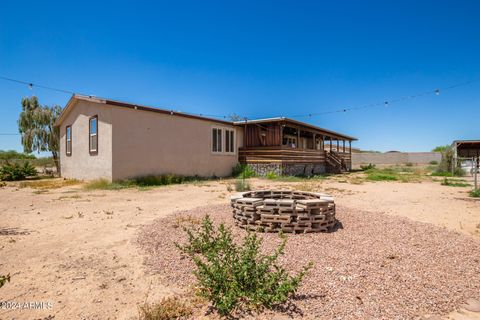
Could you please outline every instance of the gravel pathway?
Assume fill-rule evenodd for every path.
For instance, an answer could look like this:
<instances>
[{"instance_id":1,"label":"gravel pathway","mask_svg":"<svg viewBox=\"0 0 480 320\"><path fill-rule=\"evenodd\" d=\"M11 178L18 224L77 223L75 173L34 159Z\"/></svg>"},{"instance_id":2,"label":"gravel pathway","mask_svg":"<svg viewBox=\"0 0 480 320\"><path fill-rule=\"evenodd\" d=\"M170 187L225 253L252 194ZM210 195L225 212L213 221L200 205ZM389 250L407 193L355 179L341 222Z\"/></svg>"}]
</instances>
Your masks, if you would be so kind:
<instances>
[{"instance_id":1,"label":"gravel pathway","mask_svg":"<svg viewBox=\"0 0 480 320\"><path fill-rule=\"evenodd\" d=\"M447 314L469 298L480 299L480 241L431 225L379 213L361 212L337 205L337 217L341 225L335 232L298 235L288 235L286 253L280 262L294 273L312 260L314 267L306 277L297 297L293 302L298 309L293 315L319 319L412 319L428 314ZM191 274L193 266L187 259L182 259L173 243L185 240L181 226L191 219L200 219L208 213L213 221L231 226L236 237L240 239L246 232L234 226L230 207L226 205L216 205L176 213L166 218L160 219L142 229L137 242L147 254L146 263L153 271L162 274L167 283L183 286L191 285L196 281ZM264 240L264 249L271 252L280 242L277 234L261 234ZM276 315L269 313L262 316L269 318Z\"/></svg>"}]
</instances>

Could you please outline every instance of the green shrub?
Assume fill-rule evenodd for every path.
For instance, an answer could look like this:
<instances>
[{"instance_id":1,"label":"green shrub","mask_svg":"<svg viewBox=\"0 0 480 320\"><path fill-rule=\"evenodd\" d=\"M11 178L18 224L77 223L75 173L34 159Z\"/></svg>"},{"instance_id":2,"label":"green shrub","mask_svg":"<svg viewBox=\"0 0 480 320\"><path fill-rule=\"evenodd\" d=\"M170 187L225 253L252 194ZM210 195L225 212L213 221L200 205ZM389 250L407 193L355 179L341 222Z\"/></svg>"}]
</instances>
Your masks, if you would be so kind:
<instances>
[{"instance_id":1,"label":"green shrub","mask_svg":"<svg viewBox=\"0 0 480 320\"><path fill-rule=\"evenodd\" d=\"M163 320L178 319L187 317L191 315L193 311L192 308L185 303L173 297L162 299L159 303L151 304L146 304L139 307L140 311L140 320Z\"/></svg>"},{"instance_id":2,"label":"green shrub","mask_svg":"<svg viewBox=\"0 0 480 320\"><path fill-rule=\"evenodd\" d=\"M361 165L360 168L365 171L367 170L374 169L375 169L376 165L370 163L367 165Z\"/></svg>"},{"instance_id":3,"label":"green shrub","mask_svg":"<svg viewBox=\"0 0 480 320\"><path fill-rule=\"evenodd\" d=\"M241 179L237 179L235 185L235 190L239 192L247 191L251 190L251 187L249 182L247 181L249 180Z\"/></svg>"},{"instance_id":4,"label":"green shrub","mask_svg":"<svg viewBox=\"0 0 480 320\"><path fill-rule=\"evenodd\" d=\"M0 275L0 288L4 286L7 282L10 282L10 275L8 274L9 275L4 276L6 275Z\"/></svg>"},{"instance_id":5,"label":"green shrub","mask_svg":"<svg viewBox=\"0 0 480 320\"><path fill-rule=\"evenodd\" d=\"M232 175L233 177L246 178L254 177L256 174L252 167L246 164L242 164L238 163L232 170Z\"/></svg>"},{"instance_id":6,"label":"green shrub","mask_svg":"<svg viewBox=\"0 0 480 320\"><path fill-rule=\"evenodd\" d=\"M438 161L434 160L433 160L428 163L431 165L438 165Z\"/></svg>"},{"instance_id":7,"label":"green shrub","mask_svg":"<svg viewBox=\"0 0 480 320\"><path fill-rule=\"evenodd\" d=\"M6 150L0 150L0 160L15 160L36 159L36 157L35 156L31 154L21 153L14 150L10 150L4 151Z\"/></svg>"},{"instance_id":8,"label":"green shrub","mask_svg":"<svg viewBox=\"0 0 480 320\"><path fill-rule=\"evenodd\" d=\"M480 198L480 189L475 189L477 190L473 190L469 192L469 194L471 197Z\"/></svg>"},{"instance_id":9,"label":"green shrub","mask_svg":"<svg viewBox=\"0 0 480 320\"><path fill-rule=\"evenodd\" d=\"M275 172L271 171L269 171L268 173L267 171L266 177L267 179L271 179L271 180L279 178L278 177L278 176Z\"/></svg>"},{"instance_id":10,"label":"green shrub","mask_svg":"<svg viewBox=\"0 0 480 320\"><path fill-rule=\"evenodd\" d=\"M432 152L443 152L451 148L451 146L449 145L445 145L443 146L438 146L433 149L432 148Z\"/></svg>"},{"instance_id":11,"label":"green shrub","mask_svg":"<svg viewBox=\"0 0 480 320\"><path fill-rule=\"evenodd\" d=\"M414 165L412 162L408 162L404 164L406 165L404 166L411 167Z\"/></svg>"},{"instance_id":12,"label":"green shrub","mask_svg":"<svg viewBox=\"0 0 480 320\"><path fill-rule=\"evenodd\" d=\"M192 177L188 177L175 175L147 175L125 180L111 182L106 179L99 179L93 180L89 182L85 185L85 189L90 190L100 189L103 190L116 190L128 188L138 187L143 188L147 187L160 186L175 184L180 184L188 182L192 182L206 179L196 176Z\"/></svg>"},{"instance_id":13,"label":"green shrub","mask_svg":"<svg viewBox=\"0 0 480 320\"><path fill-rule=\"evenodd\" d=\"M459 187L466 187L471 185L463 180L453 180L449 179L446 177L445 176L441 184L442 185L446 186Z\"/></svg>"},{"instance_id":14,"label":"green shrub","mask_svg":"<svg viewBox=\"0 0 480 320\"><path fill-rule=\"evenodd\" d=\"M27 161L22 165L15 163L11 163L6 161L4 165L0 168L0 180L9 181L14 181L23 180L27 177L35 176L38 174L36 169Z\"/></svg>"},{"instance_id":15,"label":"green shrub","mask_svg":"<svg viewBox=\"0 0 480 320\"><path fill-rule=\"evenodd\" d=\"M209 300L217 311L223 316L230 316L234 310L258 310L262 308L270 309L276 305L284 303L295 293L311 264L302 268L298 274L291 276L286 271L277 261L280 255L283 255L286 242L286 237L272 255L264 255L260 252L261 246L261 241L255 233L247 233L241 245L235 243L231 231L221 224L217 229L207 215L198 229L185 229L188 236L188 242L183 245L176 244L178 248L192 260L196 266L194 273L198 282L199 295Z\"/></svg>"},{"instance_id":16,"label":"green shrub","mask_svg":"<svg viewBox=\"0 0 480 320\"><path fill-rule=\"evenodd\" d=\"M395 174L380 172L369 172L367 175L367 180L376 181L394 181L398 180L397 176Z\"/></svg>"}]
</instances>

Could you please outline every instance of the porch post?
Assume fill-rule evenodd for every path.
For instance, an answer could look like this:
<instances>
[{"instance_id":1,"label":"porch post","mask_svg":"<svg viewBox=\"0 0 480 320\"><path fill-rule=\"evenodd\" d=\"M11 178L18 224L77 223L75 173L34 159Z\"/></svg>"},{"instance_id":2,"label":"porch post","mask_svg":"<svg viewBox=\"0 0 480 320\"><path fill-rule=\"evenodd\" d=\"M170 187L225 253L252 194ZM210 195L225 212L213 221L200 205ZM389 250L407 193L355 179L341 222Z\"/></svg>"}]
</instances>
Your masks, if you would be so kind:
<instances>
[{"instance_id":1,"label":"porch post","mask_svg":"<svg viewBox=\"0 0 480 320\"><path fill-rule=\"evenodd\" d=\"M351 140L349 140L349 151L350 157L352 153L351 144Z\"/></svg>"},{"instance_id":2,"label":"porch post","mask_svg":"<svg viewBox=\"0 0 480 320\"><path fill-rule=\"evenodd\" d=\"M332 152L332 147L333 141L331 136L329 137L330 145L330 152Z\"/></svg>"},{"instance_id":3,"label":"porch post","mask_svg":"<svg viewBox=\"0 0 480 320\"><path fill-rule=\"evenodd\" d=\"M336 139L337 145L336 151L339 152L339 139L338 138Z\"/></svg>"},{"instance_id":4,"label":"porch post","mask_svg":"<svg viewBox=\"0 0 480 320\"><path fill-rule=\"evenodd\" d=\"M317 148L316 135L317 134L313 133L313 149L316 150L317 150Z\"/></svg>"},{"instance_id":5,"label":"porch post","mask_svg":"<svg viewBox=\"0 0 480 320\"><path fill-rule=\"evenodd\" d=\"M281 123L280 125L280 146L283 146L283 135L284 127Z\"/></svg>"},{"instance_id":6,"label":"porch post","mask_svg":"<svg viewBox=\"0 0 480 320\"><path fill-rule=\"evenodd\" d=\"M297 143L296 147L299 148L300 148L300 129L297 129Z\"/></svg>"},{"instance_id":7,"label":"porch post","mask_svg":"<svg viewBox=\"0 0 480 320\"><path fill-rule=\"evenodd\" d=\"M342 140L343 146L343 151L342 149L343 153L345 153L346 149L345 151L345 140Z\"/></svg>"}]
</instances>

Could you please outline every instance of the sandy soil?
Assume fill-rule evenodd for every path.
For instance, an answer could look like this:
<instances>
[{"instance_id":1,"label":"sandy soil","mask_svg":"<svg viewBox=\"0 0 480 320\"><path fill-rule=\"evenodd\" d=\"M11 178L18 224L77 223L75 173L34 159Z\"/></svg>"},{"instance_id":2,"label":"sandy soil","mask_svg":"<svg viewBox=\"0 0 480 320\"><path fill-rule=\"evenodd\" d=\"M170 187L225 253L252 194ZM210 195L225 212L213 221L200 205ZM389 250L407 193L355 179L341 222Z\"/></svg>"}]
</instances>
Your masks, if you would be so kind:
<instances>
[{"instance_id":1,"label":"sandy soil","mask_svg":"<svg viewBox=\"0 0 480 320\"><path fill-rule=\"evenodd\" d=\"M294 318L308 317L313 319L413 319L429 314L444 315L468 299L480 298L480 242L471 237L438 227L404 218L378 213L366 212L337 205L338 228L329 233L287 234L288 239L283 256L278 261L293 274L309 263L313 263L313 268L309 271L290 306L289 315ZM185 243L187 238L184 232L177 232L183 227L195 228L207 213L216 224L223 223L230 228L238 242L246 235L246 231L235 226L235 222L228 213L232 209L227 205L212 205L176 213L173 217L161 218L144 228L139 237L139 243L148 254L147 265L164 277L165 282L175 285L195 286L195 278L190 271L196 267L189 259L183 259L174 243ZM281 243L280 237L273 233L259 233L264 251L270 253ZM259 315L262 319L270 319L286 314L278 311ZM198 318L198 313L191 318Z\"/></svg>"},{"instance_id":2,"label":"sandy soil","mask_svg":"<svg viewBox=\"0 0 480 320\"><path fill-rule=\"evenodd\" d=\"M234 180L225 180L205 183L161 187L143 191L132 189L117 191L85 191L79 186L66 187L42 193L29 188L20 189L10 186L0 188L0 274L12 273L12 281L0 290L0 301L46 301L54 303L51 310L10 310L0 309L0 319L43 319L48 317L58 319L135 319L137 315L137 305L147 300L154 301L163 296L176 293L181 289L174 286L167 286L160 276L149 271L144 265L144 254L134 242L142 226L150 224L157 218L166 217L175 211L192 209L199 206L225 204L230 193L227 189L228 183L233 186ZM273 182L266 180L252 180L254 187L285 188L295 188L327 191L336 196L336 202L344 207L403 216L419 221L435 224L479 239L480 219L480 202L467 199L467 188L446 187L434 182L411 183L382 182L358 184L342 183L341 177L316 183Z\"/></svg>"}]
</instances>

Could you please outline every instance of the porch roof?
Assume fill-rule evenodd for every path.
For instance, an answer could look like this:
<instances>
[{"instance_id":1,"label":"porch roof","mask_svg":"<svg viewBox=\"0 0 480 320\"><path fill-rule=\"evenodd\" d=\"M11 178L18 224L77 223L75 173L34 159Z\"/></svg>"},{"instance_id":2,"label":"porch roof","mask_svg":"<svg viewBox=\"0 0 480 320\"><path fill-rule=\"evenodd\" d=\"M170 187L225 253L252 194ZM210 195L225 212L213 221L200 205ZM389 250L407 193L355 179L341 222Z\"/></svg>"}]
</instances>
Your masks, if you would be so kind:
<instances>
[{"instance_id":1,"label":"porch roof","mask_svg":"<svg viewBox=\"0 0 480 320\"><path fill-rule=\"evenodd\" d=\"M339 138L351 141L359 140L357 138L343 134L330 130L323 128L307 123L292 119L284 117L273 117L275 118L256 119L252 120L240 121L235 121L234 123L235 125L256 124L274 123L279 122L290 123L294 125L304 127L311 130L327 135L331 136L334 138Z\"/></svg>"}]
</instances>

